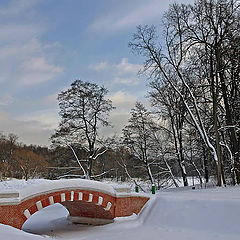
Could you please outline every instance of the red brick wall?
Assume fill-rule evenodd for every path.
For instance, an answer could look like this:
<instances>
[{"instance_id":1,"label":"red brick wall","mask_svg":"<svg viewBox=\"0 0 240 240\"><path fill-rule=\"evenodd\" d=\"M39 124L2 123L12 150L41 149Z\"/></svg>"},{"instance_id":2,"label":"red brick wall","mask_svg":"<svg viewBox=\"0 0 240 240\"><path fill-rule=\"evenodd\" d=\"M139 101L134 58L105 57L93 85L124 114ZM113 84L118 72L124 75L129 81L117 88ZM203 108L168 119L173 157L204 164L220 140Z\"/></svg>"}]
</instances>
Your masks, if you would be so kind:
<instances>
[{"instance_id":1,"label":"red brick wall","mask_svg":"<svg viewBox=\"0 0 240 240\"><path fill-rule=\"evenodd\" d=\"M148 197L139 197L135 196L133 197L122 197L116 198L115 217L119 217L128 216L132 215L134 213L138 214L142 208L149 199Z\"/></svg>"},{"instance_id":2,"label":"red brick wall","mask_svg":"<svg viewBox=\"0 0 240 240\"><path fill-rule=\"evenodd\" d=\"M19 229L21 229L22 226L25 221L25 219L21 218L20 214L19 207L18 205L14 205L10 206L0 206L0 223L8 225L15 227Z\"/></svg>"}]
</instances>

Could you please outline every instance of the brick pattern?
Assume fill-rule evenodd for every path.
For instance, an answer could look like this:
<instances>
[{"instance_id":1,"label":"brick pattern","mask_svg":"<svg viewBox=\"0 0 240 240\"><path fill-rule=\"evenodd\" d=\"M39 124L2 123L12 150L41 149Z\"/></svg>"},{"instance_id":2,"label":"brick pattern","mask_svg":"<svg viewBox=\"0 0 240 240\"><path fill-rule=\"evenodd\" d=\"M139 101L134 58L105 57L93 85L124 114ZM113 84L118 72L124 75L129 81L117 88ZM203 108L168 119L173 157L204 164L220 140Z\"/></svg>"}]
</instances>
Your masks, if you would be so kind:
<instances>
[{"instance_id":1,"label":"brick pattern","mask_svg":"<svg viewBox=\"0 0 240 240\"><path fill-rule=\"evenodd\" d=\"M133 197L122 197L116 198L116 204L115 213L115 217L120 217L129 216L133 214L133 213L138 214L142 208L149 199L148 197L141 197L135 196Z\"/></svg>"},{"instance_id":2,"label":"brick pattern","mask_svg":"<svg viewBox=\"0 0 240 240\"><path fill-rule=\"evenodd\" d=\"M145 197L121 197L119 198L108 194L95 191L81 190L67 190L63 191L59 191L51 193L43 194L39 196L34 196L31 198L24 201L17 205L0 205L0 223L6 224L21 229L25 221L32 215L43 208L56 203L60 203L68 209L70 216L77 216L94 218L105 219L113 219L114 217L129 216L133 213L138 213L142 208L149 198Z\"/></svg>"}]
</instances>

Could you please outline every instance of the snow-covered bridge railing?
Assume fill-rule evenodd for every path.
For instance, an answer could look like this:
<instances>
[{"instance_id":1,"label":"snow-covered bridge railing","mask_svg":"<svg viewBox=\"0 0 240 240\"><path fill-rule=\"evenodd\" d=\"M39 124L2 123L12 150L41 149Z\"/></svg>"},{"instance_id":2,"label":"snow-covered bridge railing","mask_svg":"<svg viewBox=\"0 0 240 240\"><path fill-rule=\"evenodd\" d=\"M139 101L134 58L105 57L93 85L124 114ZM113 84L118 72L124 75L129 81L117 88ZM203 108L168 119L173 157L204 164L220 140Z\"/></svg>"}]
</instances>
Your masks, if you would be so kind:
<instances>
[{"instance_id":1,"label":"snow-covered bridge railing","mask_svg":"<svg viewBox=\"0 0 240 240\"><path fill-rule=\"evenodd\" d=\"M72 179L73 180L57 181L52 181L42 184L36 184L18 191L0 191L0 223L6 224L17 228L21 229L24 222L36 212L47 206L57 203L61 204L69 210L69 220L75 222L95 224L102 224L112 222L115 217L129 216L134 213L138 214L149 198L148 196L132 193L119 193L110 185L99 182L86 180Z\"/></svg>"}]
</instances>

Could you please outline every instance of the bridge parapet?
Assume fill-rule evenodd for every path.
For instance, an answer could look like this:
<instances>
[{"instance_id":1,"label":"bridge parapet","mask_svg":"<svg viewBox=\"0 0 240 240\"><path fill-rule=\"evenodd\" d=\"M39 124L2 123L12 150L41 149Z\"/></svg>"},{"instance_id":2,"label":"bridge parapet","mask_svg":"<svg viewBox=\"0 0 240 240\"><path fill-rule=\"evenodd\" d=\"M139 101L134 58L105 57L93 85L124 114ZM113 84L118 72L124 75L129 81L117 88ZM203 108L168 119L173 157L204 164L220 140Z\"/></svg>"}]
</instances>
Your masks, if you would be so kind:
<instances>
[{"instance_id":1,"label":"bridge parapet","mask_svg":"<svg viewBox=\"0 0 240 240\"><path fill-rule=\"evenodd\" d=\"M11 204L18 204L20 200L19 199L19 193L18 191L6 190L2 190L0 193L0 205L4 205L7 204L8 206L9 202Z\"/></svg>"},{"instance_id":2,"label":"bridge parapet","mask_svg":"<svg viewBox=\"0 0 240 240\"><path fill-rule=\"evenodd\" d=\"M36 212L47 206L57 203L61 204L69 210L69 219L74 222L77 222L97 224L112 222L115 217L129 216L140 211L149 198L148 196L131 193L117 193L114 188L110 185L95 181L74 179L73 180L57 181L50 181L47 183L37 185L33 185L27 188L22 189L18 191L5 191L0 193L0 223L6 224L21 229L24 222Z\"/></svg>"},{"instance_id":3,"label":"bridge parapet","mask_svg":"<svg viewBox=\"0 0 240 240\"><path fill-rule=\"evenodd\" d=\"M135 193L125 193L121 192L123 193L117 193L116 196L116 202L115 213L115 217L123 217L132 215L133 213L138 214L149 199L149 197L147 194Z\"/></svg>"}]
</instances>

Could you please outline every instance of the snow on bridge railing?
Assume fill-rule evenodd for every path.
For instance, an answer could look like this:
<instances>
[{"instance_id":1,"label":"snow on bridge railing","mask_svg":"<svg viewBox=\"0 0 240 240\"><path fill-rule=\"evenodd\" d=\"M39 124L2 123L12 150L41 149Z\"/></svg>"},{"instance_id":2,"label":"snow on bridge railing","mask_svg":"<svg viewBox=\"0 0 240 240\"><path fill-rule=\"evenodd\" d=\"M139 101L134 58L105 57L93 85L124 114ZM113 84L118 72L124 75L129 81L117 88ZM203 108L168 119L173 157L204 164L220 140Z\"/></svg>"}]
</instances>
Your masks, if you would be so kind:
<instances>
[{"instance_id":1,"label":"snow on bridge railing","mask_svg":"<svg viewBox=\"0 0 240 240\"><path fill-rule=\"evenodd\" d=\"M19 196L19 192L6 190L4 190L0 192L0 199L9 198L18 198Z\"/></svg>"},{"instance_id":2,"label":"snow on bridge railing","mask_svg":"<svg viewBox=\"0 0 240 240\"><path fill-rule=\"evenodd\" d=\"M18 204L20 201L19 197L19 193L18 191L10 190L1 190L0 193L0 205L1 205Z\"/></svg>"},{"instance_id":3,"label":"snow on bridge railing","mask_svg":"<svg viewBox=\"0 0 240 240\"><path fill-rule=\"evenodd\" d=\"M56 191L72 190L77 189L85 190L94 191L105 193L110 195L115 196L115 192L114 188L110 185L95 181L82 179L69 179L67 180L52 180L48 182L39 184L35 184L20 190L19 195L20 200L23 200L28 198L29 197L42 194L45 193L50 193Z\"/></svg>"},{"instance_id":4,"label":"snow on bridge railing","mask_svg":"<svg viewBox=\"0 0 240 240\"><path fill-rule=\"evenodd\" d=\"M32 184L26 187L17 190L11 189L1 189L0 192L0 205L13 204L18 204L23 201L30 198L44 194L60 191L69 190L75 190L79 189L83 190L94 191L103 193L108 194L115 197L116 195L115 189L110 185L95 181L88 180L82 179L69 179L67 180L50 180L43 183L40 183Z\"/></svg>"},{"instance_id":5,"label":"snow on bridge railing","mask_svg":"<svg viewBox=\"0 0 240 240\"><path fill-rule=\"evenodd\" d=\"M105 193L115 197L128 197L135 196L144 197L148 195L144 194L136 193L131 192L131 188L126 186L123 187L104 183L96 181L91 180L79 179L67 179L62 180L45 180L47 181L42 183L31 184L22 188L17 190L9 189L0 189L0 204L3 205L4 203L17 204L24 200L29 199L27 198L32 197L53 192L68 190L77 190L75 189L87 190Z\"/></svg>"},{"instance_id":6,"label":"snow on bridge railing","mask_svg":"<svg viewBox=\"0 0 240 240\"><path fill-rule=\"evenodd\" d=\"M131 188L130 187L126 187L114 186L115 191L118 193L124 193L122 192L126 193L130 193L131 192Z\"/></svg>"}]
</instances>

